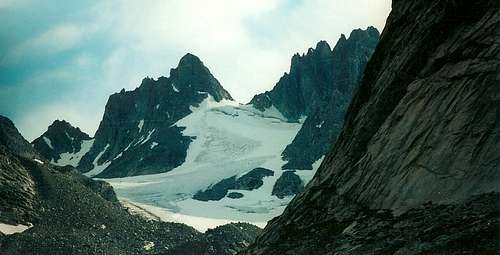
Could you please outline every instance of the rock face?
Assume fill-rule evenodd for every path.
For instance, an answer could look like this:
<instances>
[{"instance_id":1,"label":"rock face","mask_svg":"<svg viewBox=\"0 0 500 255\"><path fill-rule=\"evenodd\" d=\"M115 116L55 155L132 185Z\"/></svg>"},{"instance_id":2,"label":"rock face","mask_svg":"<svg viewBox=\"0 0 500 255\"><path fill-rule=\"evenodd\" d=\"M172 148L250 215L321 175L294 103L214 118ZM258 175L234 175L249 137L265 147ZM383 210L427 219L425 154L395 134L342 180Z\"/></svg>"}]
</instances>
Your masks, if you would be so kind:
<instances>
[{"instance_id":1,"label":"rock face","mask_svg":"<svg viewBox=\"0 0 500 255\"><path fill-rule=\"evenodd\" d=\"M33 223L32 228L19 234L7 235L0 234L0 250L6 254L164 254L179 255L200 253L184 253L186 246L192 251L204 250L206 254L234 254L254 240L260 229L249 224L234 224L222 226L203 234L183 224L153 221L129 214L117 201L113 189L104 181L95 181L82 175L71 166L61 167L51 165L45 160L35 160L21 156L32 154L32 147L17 131L9 120L1 116L1 134L8 133L9 142L0 139L0 222L10 224L20 223L24 224ZM28 149L23 151L19 148Z\"/></svg>"},{"instance_id":2,"label":"rock face","mask_svg":"<svg viewBox=\"0 0 500 255\"><path fill-rule=\"evenodd\" d=\"M233 199L238 199L243 197L245 196L241 193L237 192L231 192L227 194L227 197Z\"/></svg>"},{"instance_id":3,"label":"rock face","mask_svg":"<svg viewBox=\"0 0 500 255\"><path fill-rule=\"evenodd\" d=\"M57 164L62 164L74 162L69 160L61 160L61 154L74 154L81 151L83 142L91 140L91 137L87 134L83 132L78 128L73 127L71 124L63 120L55 120L48 128L46 132L32 142L34 148L48 160Z\"/></svg>"},{"instance_id":4,"label":"rock face","mask_svg":"<svg viewBox=\"0 0 500 255\"><path fill-rule=\"evenodd\" d=\"M325 154L335 140L343 125L345 113L353 95L356 90L367 62L374 50L379 38L379 33L374 27L370 27L366 30L357 29L353 31L347 40L343 34L332 51L327 42L323 41L319 42L315 49L309 49L306 55L301 56L297 54L293 56L289 74L284 75L272 90L256 96L250 102L256 108L262 111L273 106L277 108L283 115L291 121L296 121L302 117L307 116L302 128L292 143L283 151L283 159L288 161L283 169L312 169L312 164Z\"/></svg>"},{"instance_id":5,"label":"rock face","mask_svg":"<svg viewBox=\"0 0 500 255\"><path fill-rule=\"evenodd\" d=\"M23 157L30 158L41 157L37 151L19 134L19 132L10 119L6 117L0 115L0 144L13 153L19 155Z\"/></svg>"},{"instance_id":6,"label":"rock face","mask_svg":"<svg viewBox=\"0 0 500 255\"><path fill-rule=\"evenodd\" d=\"M212 254L217 255L233 255L248 246L262 230L257 227L247 223L231 223L208 230L201 238L194 238L188 242L164 254L169 255L179 254L186 255Z\"/></svg>"},{"instance_id":7,"label":"rock face","mask_svg":"<svg viewBox=\"0 0 500 255\"><path fill-rule=\"evenodd\" d=\"M133 91L124 91L111 95L107 103L104 115L96 134L94 143L89 152L84 155L77 168L84 172L93 171L91 175L104 178L113 177L119 177L166 172L178 166L184 162L187 150L192 138L181 135L182 128L175 126L175 122L191 113L190 107L196 106L209 95L217 101L232 99L228 92L224 89L197 57L191 54L187 54L181 59L177 68L170 71L170 77L161 77L156 80L148 78L144 79L140 87Z\"/></svg>"},{"instance_id":8,"label":"rock face","mask_svg":"<svg viewBox=\"0 0 500 255\"><path fill-rule=\"evenodd\" d=\"M289 196L298 194L304 190L304 184L303 182L298 175L295 174L295 171L285 171L276 182L273 187L272 194L282 199L286 196Z\"/></svg>"},{"instance_id":9,"label":"rock face","mask_svg":"<svg viewBox=\"0 0 500 255\"><path fill-rule=\"evenodd\" d=\"M234 176L224 179L217 183L207 188L206 190L200 191L193 195L193 199L204 201L215 200L219 200L223 198L227 195L229 190L253 190L258 188L263 185L263 178L269 176L273 176L274 172L271 170L259 167L254 169L238 178ZM234 194L229 198L240 198L244 196L238 192L241 196Z\"/></svg>"},{"instance_id":10,"label":"rock face","mask_svg":"<svg viewBox=\"0 0 500 255\"><path fill-rule=\"evenodd\" d=\"M303 192L292 201L281 216L268 224L264 232L245 254L334 254L365 254L367 250L374 254L449 254L457 253L484 254L495 253L495 229L499 221L494 207L496 194L484 194L499 191L498 178L499 147L497 142L498 128L495 124L495 111L500 101L495 97L496 71L499 65L499 49L494 37L499 20L498 3L492 0L479 1L443 0L430 2L414 0L407 1L395 0L379 44L366 68L360 89L349 108L344 127L336 143L326 157L316 175ZM379 209L390 210L381 222L377 213ZM429 201L434 205L429 209L413 211ZM330 223L328 234L315 228ZM392 243L375 249L376 240ZM390 213L404 213L400 218L393 218ZM438 222L428 225L427 218L435 218ZM364 231L374 229L372 238ZM299 237L293 233L307 233ZM407 235L414 232L417 238ZM479 194L481 198L470 198Z\"/></svg>"}]
</instances>

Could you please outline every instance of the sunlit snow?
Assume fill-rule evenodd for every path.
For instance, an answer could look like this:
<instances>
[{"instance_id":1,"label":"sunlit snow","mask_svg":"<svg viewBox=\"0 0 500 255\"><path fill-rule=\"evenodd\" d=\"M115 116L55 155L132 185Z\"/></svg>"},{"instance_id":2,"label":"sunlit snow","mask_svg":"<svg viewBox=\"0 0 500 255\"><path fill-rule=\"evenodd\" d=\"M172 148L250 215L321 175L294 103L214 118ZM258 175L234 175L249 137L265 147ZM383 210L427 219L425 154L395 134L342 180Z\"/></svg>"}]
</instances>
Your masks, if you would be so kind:
<instances>
[{"instance_id":1,"label":"sunlit snow","mask_svg":"<svg viewBox=\"0 0 500 255\"><path fill-rule=\"evenodd\" d=\"M166 173L122 178L106 179L113 186L119 197L160 214L164 220L182 222L199 229L203 229L235 221L249 222L262 226L269 220L281 213L292 198L280 199L271 195L273 185L282 173L281 166L286 163L281 158L282 151L294 138L303 123L290 123L273 107L261 113L250 105L240 105L231 101L215 102L210 96L196 108L192 108L193 113L174 124L185 128L183 135L197 137L189 146L185 163ZM222 200L205 202L191 199L192 195L199 190L203 190L223 179L236 175L240 176L257 167L263 167L275 171L274 176L264 177L264 185L258 189L253 191L237 190L245 196L239 199L223 198ZM311 179L315 171L305 170L298 175L306 182Z\"/></svg>"},{"instance_id":2,"label":"sunlit snow","mask_svg":"<svg viewBox=\"0 0 500 255\"><path fill-rule=\"evenodd\" d=\"M84 175L91 177L92 177L100 173L109 166L110 163L111 165L111 161L108 161L101 164L98 164L98 162L100 158L107 150L110 146L108 143L103 150L97 155L93 162L93 164L94 168L88 172L84 173Z\"/></svg>"}]
</instances>

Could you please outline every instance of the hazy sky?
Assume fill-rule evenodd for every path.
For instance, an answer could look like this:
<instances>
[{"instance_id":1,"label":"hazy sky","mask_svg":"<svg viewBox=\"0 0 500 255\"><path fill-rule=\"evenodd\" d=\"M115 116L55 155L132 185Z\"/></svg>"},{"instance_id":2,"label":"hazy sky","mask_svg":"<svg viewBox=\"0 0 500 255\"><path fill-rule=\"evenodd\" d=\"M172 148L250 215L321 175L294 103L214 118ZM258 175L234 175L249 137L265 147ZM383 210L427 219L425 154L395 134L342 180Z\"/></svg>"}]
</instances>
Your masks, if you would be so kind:
<instances>
[{"instance_id":1,"label":"hazy sky","mask_svg":"<svg viewBox=\"0 0 500 255\"><path fill-rule=\"evenodd\" d=\"M372 25L382 30L390 8L390 0L203 0L94 1L78 0L65 1L19 0L0 0L0 114L10 117L26 138L30 140L42 134L54 119L65 119L93 136L101 119L108 96L123 89L131 90L138 86L145 76L153 77L166 76L184 54L188 52L198 55L214 75L236 100L245 103L255 94L271 89L283 73L288 71L291 57L296 52L305 52L320 40L326 40L333 46L342 33L348 35L352 29L363 28Z\"/></svg>"}]
</instances>

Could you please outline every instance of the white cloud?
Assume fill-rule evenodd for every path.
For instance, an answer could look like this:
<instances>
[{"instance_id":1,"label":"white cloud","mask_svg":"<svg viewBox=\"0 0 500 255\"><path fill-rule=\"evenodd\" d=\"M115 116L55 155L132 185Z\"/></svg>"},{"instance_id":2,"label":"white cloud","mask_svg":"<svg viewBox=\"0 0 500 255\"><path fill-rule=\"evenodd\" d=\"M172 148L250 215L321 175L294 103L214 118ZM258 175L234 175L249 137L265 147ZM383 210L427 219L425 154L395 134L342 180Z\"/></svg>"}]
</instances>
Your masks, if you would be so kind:
<instances>
[{"instance_id":1,"label":"white cloud","mask_svg":"<svg viewBox=\"0 0 500 255\"><path fill-rule=\"evenodd\" d=\"M27 40L19 45L8 51L7 55L3 60L3 64L15 64L26 57L46 56L52 54L70 49L74 47L80 43L82 38L82 31L78 26L71 24L59 24L36 36Z\"/></svg>"},{"instance_id":2,"label":"white cloud","mask_svg":"<svg viewBox=\"0 0 500 255\"><path fill-rule=\"evenodd\" d=\"M105 79L108 84L114 81L127 89L135 87L144 76L154 76L167 75L169 68L174 67L181 56L188 52L199 56L223 85L238 101L247 102L255 94L272 88L282 74L288 69L291 56L296 52L304 52L318 41L326 38L333 45L342 33L348 34L354 28L365 28L372 24L382 29L390 4L388 0L356 0L350 1L312 0L304 1L290 12L284 12L281 8L288 2L283 0L250 1L220 0L204 1L187 0L183 1L150 1L146 4L142 2L107 2L99 6L100 15L108 18L110 33L116 49L110 55L105 68L108 72ZM271 43L262 43L267 40L249 27L249 20L253 20L264 29L270 29L273 34Z\"/></svg>"},{"instance_id":3,"label":"white cloud","mask_svg":"<svg viewBox=\"0 0 500 255\"><path fill-rule=\"evenodd\" d=\"M41 73L33 73L31 79L50 87L54 78L60 84L65 80L72 86L81 86L81 96L73 94L62 94L60 102L23 111L29 113L23 118L21 129L48 125L56 118L67 118L91 133L96 129L103 112L105 102L110 93L117 92L122 88L131 89L137 87L144 76L156 77L168 75L169 70L177 65L180 58L188 52L198 55L225 88L240 102L247 103L255 94L271 89L281 76L288 70L291 56L296 52L304 52L321 40L327 40L333 47L341 33L349 34L352 29L363 28L373 25L382 30L390 5L390 0L300 0L194 0L172 1L157 0L143 1L98 1L94 6L82 11L84 18L56 24L44 32L33 37L10 50L6 58L11 64L25 58L57 58L57 53L78 47L85 48L66 65ZM86 50L105 45L107 50L98 51L100 55L90 55ZM28 137L33 137L34 132L27 131ZM78 76L88 75L83 79Z\"/></svg>"}]
</instances>

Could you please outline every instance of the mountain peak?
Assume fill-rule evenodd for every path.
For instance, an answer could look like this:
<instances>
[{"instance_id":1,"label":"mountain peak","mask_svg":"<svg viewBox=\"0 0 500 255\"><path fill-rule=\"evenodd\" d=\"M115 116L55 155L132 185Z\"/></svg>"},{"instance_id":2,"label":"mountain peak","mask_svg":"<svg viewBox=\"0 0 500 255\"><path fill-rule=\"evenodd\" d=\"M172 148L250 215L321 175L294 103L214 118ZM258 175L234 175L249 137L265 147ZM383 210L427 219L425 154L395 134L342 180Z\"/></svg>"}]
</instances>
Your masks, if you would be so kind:
<instances>
[{"instance_id":1,"label":"mountain peak","mask_svg":"<svg viewBox=\"0 0 500 255\"><path fill-rule=\"evenodd\" d=\"M47 129L43 134L32 142L34 148L43 156L49 160L57 162L60 158L60 154L70 152L68 153L72 153L80 150L82 141L92 139L89 135L83 132L77 127L72 126L70 123L64 120L55 120Z\"/></svg>"},{"instance_id":2,"label":"mountain peak","mask_svg":"<svg viewBox=\"0 0 500 255\"><path fill-rule=\"evenodd\" d=\"M49 127L49 129L52 128L61 128L59 127L64 128L71 127L71 124L68 122L64 120L55 119Z\"/></svg>"},{"instance_id":3,"label":"mountain peak","mask_svg":"<svg viewBox=\"0 0 500 255\"><path fill-rule=\"evenodd\" d=\"M179 66L181 66L187 64L198 64L203 66L203 62L195 55L190 53L187 53L181 58L179 62Z\"/></svg>"},{"instance_id":4,"label":"mountain peak","mask_svg":"<svg viewBox=\"0 0 500 255\"><path fill-rule=\"evenodd\" d=\"M356 29L352 31L349 37L349 40L363 40L367 38L378 38L380 37L380 33L379 32L375 27L371 26L368 27L368 28L364 30L362 29Z\"/></svg>"},{"instance_id":5,"label":"mountain peak","mask_svg":"<svg viewBox=\"0 0 500 255\"><path fill-rule=\"evenodd\" d=\"M175 84L176 88L181 90L186 89L198 92L206 92L213 96L213 98L217 101L224 99L233 100L229 93L225 90L215 77L211 73L210 71L198 57L190 53L186 53L180 60L177 68L170 70L170 78Z\"/></svg>"},{"instance_id":6,"label":"mountain peak","mask_svg":"<svg viewBox=\"0 0 500 255\"><path fill-rule=\"evenodd\" d=\"M327 41L323 40L322 40L318 42L316 46L316 50L319 51L327 51L325 50L331 51L331 48Z\"/></svg>"}]
</instances>

